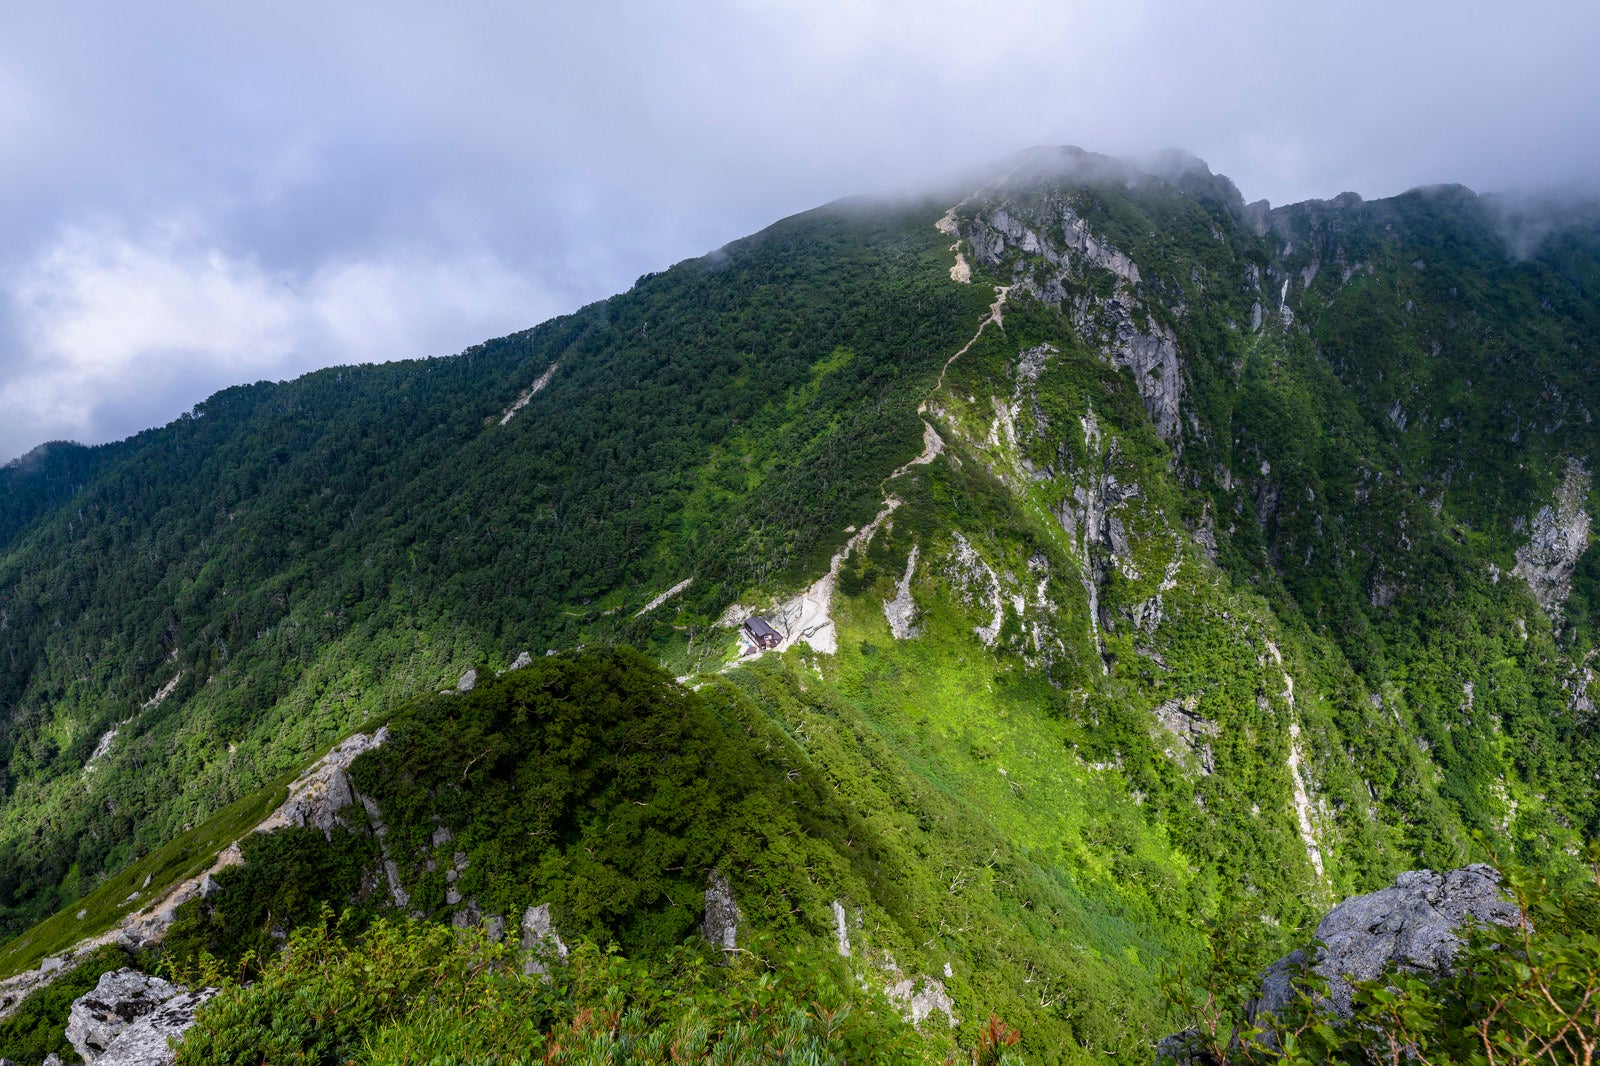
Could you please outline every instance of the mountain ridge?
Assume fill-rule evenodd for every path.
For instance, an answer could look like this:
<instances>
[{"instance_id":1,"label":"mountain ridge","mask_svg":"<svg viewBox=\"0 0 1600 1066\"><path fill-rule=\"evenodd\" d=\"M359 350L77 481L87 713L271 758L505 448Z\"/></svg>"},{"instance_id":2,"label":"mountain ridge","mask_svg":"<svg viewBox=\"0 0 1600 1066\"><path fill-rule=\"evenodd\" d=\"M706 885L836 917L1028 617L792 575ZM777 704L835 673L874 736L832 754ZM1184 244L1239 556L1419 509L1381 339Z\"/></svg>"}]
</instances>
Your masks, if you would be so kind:
<instances>
[{"instance_id":1,"label":"mountain ridge","mask_svg":"<svg viewBox=\"0 0 1600 1066\"><path fill-rule=\"evenodd\" d=\"M1588 550L1596 381L1581 355L1600 337L1600 241L1588 221L1552 233L1527 257L1496 206L1460 189L1258 208L1193 156L1164 156L1170 177L1076 149L1036 149L1003 162L959 196L827 205L641 280L626 293L452 358L320 371L290 383L224 389L186 418L100 450L61 447L7 468L0 543L1 920L16 933L228 802L245 799L338 738L474 668L485 678L518 653L632 642L692 685L716 684L722 720L770 730L874 832L901 873L852 896L903 964L931 973L958 959L950 989L966 1047L987 1007L1037 1035L1045 1061L1112 1044L1126 1058L1166 1030L1146 961L1194 958L1196 926L1266 914L1263 960L1318 903L1382 884L1413 864L1447 868L1484 855L1475 833L1557 867L1599 820L1590 671L1600 574ZM832 941L830 902L798 887L794 917L761 919L780 939ZM737 603L791 628L782 655L734 656ZM782 885L775 868L748 858L724 871L738 893ZM1027 928L997 955L969 931ZM782 609L812 588L822 612ZM1521 579L1544 572L1545 607ZM1119 1039L1115 1011L1140 1020ZM1050 898L1051 919L1023 903Z\"/></svg>"}]
</instances>

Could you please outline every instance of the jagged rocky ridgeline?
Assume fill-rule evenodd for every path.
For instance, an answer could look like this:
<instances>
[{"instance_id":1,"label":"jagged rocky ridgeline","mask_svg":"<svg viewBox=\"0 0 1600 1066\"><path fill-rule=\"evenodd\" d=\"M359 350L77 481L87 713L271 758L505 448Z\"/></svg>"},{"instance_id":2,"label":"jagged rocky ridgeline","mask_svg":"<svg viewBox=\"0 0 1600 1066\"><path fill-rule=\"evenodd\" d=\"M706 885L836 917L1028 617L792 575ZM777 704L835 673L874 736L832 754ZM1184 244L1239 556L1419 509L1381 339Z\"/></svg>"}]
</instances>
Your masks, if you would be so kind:
<instances>
[{"instance_id":1,"label":"jagged rocky ridgeline","mask_svg":"<svg viewBox=\"0 0 1600 1066\"><path fill-rule=\"evenodd\" d=\"M1491 866L1476 864L1442 873L1423 869L1400 874L1391 887L1346 900L1331 910L1317 926L1316 938L1321 944L1312 952L1295 950L1264 971L1259 995L1245 1007L1248 1022L1259 1025L1288 1008L1302 992L1296 980L1309 970L1326 983L1326 994L1317 993L1316 1004L1337 1020L1351 1018L1353 982L1374 980L1396 968L1436 977L1447 973L1461 941L1459 930L1467 921L1513 926L1525 919L1517 907L1503 896L1498 874ZM1200 1047L1200 1033L1190 1030L1164 1038L1158 1047L1157 1062L1191 1066L1210 1066L1215 1059Z\"/></svg>"}]
</instances>

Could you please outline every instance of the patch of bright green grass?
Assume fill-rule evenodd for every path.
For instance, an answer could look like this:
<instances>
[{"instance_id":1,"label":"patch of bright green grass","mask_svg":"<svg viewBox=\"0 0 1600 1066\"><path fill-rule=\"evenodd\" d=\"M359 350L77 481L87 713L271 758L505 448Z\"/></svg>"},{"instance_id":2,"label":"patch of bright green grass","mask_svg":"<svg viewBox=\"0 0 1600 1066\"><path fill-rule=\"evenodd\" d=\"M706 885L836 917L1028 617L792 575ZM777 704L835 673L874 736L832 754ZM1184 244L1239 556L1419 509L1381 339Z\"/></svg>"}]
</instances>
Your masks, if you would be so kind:
<instances>
[{"instance_id":1,"label":"patch of bright green grass","mask_svg":"<svg viewBox=\"0 0 1600 1066\"><path fill-rule=\"evenodd\" d=\"M194 829L185 832L150 855L129 865L94 891L0 947L0 976L11 976L37 965L43 958L64 952L82 939L102 933L180 881L205 871L226 846L243 836L286 799L288 785L299 772L289 772L262 789L231 804Z\"/></svg>"}]
</instances>

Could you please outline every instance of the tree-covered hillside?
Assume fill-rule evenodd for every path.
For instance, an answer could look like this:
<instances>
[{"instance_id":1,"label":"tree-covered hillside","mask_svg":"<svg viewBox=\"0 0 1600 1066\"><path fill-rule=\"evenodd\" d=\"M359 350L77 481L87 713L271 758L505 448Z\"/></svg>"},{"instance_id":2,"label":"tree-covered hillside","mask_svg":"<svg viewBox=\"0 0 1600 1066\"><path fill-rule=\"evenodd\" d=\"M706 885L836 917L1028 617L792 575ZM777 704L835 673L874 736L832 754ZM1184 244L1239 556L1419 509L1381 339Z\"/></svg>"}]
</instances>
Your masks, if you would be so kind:
<instances>
[{"instance_id":1,"label":"tree-covered hillside","mask_svg":"<svg viewBox=\"0 0 1600 1066\"><path fill-rule=\"evenodd\" d=\"M702 627L743 586L795 578L834 550L829 534L869 510L877 470L917 447L910 386L958 342L982 297L941 279L937 234L918 224L920 214L853 205L819 211L641 282L628 294L451 359L344 368L221 392L176 423L62 464L27 462L8 469L23 535L7 547L0 569L6 662L0 670L0 777L8 804L0 838L0 901L15 931L203 813L253 790L392 700L456 675L479 659L624 634L647 599L694 572ZM99 473L62 504L33 517L74 471L97 468ZM507 421L504 414L553 366L548 385ZM116 737L98 758L86 794L82 769L113 728Z\"/></svg>"},{"instance_id":2,"label":"tree-covered hillside","mask_svg":"<svg viewBox=\"0 0 1600 1066\"><path fill-rule=\"evenodd\" d=\"M1141 1060L1172 1018L1157 991L1162 966L1192 966L1248 927L1237 954L1268 960L1322 904L1418 865L1454 866L1492 847L1553 869L1600 831L1592 678L1600 570L1588 548L1600 389L1589 360L1600 341L1600 233L1589 214L1535 227L1522 206L1450 188L1268 208L1186 156L1133 164L1065 149L1028 152L940 196L835 204L640 281L628 293L449 359L346 368L223 392L174 424L101 449L55 445L5 469L0 521L0 913L12 933L70 904L120 867L296 766L363 722L389 721L394 739L353 771L390 826L413 906L375 896L375 836L260 838L222 906L184 919L183 950L267 950L325 903L469 922L545 902L569 935L657 963L696 928L694 896L717 868L776 952L828 949L839 910L901 970L938 981L959 1023L929 1046L975 1048L990 1011L1023 1030L1021 1050L1038 1061ZM784 651L738 658L736 624L754 611L780 627ZM626 653L565 654L620 643L640 648L687 688ZM457 868L479 909L464 919L443 871ZM429 696L474 666L484 685L470 694ZM536 665L487 680L526 650Z\"/></svg>"}]
</instances>

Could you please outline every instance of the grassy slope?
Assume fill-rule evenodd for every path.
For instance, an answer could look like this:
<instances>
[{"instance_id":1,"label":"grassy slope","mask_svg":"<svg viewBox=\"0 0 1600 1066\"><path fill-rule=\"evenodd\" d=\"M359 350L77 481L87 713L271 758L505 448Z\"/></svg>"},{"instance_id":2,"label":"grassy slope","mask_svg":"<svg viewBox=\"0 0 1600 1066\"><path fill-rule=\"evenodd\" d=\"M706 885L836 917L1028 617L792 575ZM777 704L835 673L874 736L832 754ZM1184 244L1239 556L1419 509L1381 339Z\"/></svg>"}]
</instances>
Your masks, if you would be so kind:
<instances>
[{"instance_id":1,"label":"grassy slope","mask_svg":"<svg viewBox=\"0 0 1600 1066\"><path fill-rule=\"evenodd\" d=\"M25 931L0 947L0 977L7 977L37 965L44 957L59 954L82 940L104 932L179 881L198 875L211 865L222 850L246 834L282 802L293 774L288 774L275 783L224 808L197 827L184 831L149 855L136 860L70 906Z\"/></svg>"}]
</instances>

